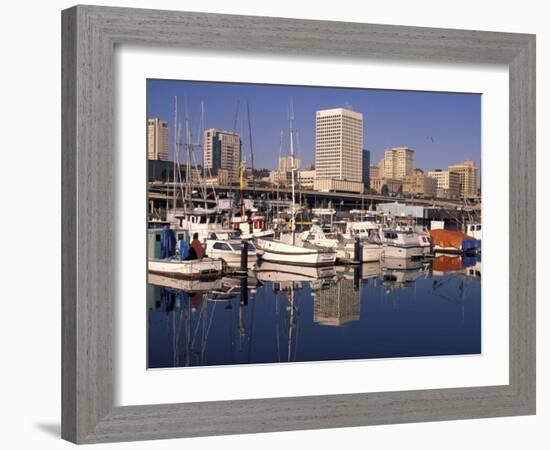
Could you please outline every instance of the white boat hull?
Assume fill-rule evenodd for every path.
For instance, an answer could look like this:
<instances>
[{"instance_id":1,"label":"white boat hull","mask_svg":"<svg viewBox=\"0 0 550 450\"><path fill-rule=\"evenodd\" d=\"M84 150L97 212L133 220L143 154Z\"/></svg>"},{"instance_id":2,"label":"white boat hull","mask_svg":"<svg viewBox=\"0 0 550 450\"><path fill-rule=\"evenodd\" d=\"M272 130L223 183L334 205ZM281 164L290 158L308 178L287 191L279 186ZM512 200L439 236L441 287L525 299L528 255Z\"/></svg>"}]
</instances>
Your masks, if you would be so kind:
<instances>
[{"instance_id":1,"label":"white boat hull","mask_svg":"<svg viewBox=\"0 0 550 450\"><path fill-rule=\"evenodd\" d=\"M270 237L274 235L274 230L257 230L250 233L243 233L240 235L241 239L245 239L245 240L257 238L261 238Z\"/></svg>"},{"instance_id":2,"label":"white boat hull","mask_svg":"<svg viewBox=\"0 0 550 450\"><path fill-rule=\"evenodd\" d=\"M188 260L181 261L173 259L172 260L150 259L148 262L148 269L150 273L159 274L176 277L187 278L203 278L220 276L223 271L223 263L221 259L204 258L200 260Z\"/></svg>"},{"instance_id":3,"label":"white boat hull","mask_svg":"<svg viewBox=\"0 0 550 450\"><path fill-rule=\"evenodd\" d=\"M384 249L382 245L370 244L361 244L361 260L359 261L364 263L369 262L375 262L380 261L384 253ZM337 260L343 263L355 261L355 251L354 246L349 246L344 249L337 250Z\"/></svg>"},{"instance_id":4,"label":"white boat hull","mask_svg":"<svg viewBox=\"0 0 550 450\"><path fill-rule=\"evenodd\" d=\"M218 259L222 259L226 262L228 266L233 267L240 267L241 261L241 257L240 253L236 252L209 250L207 253L210 258ZM248 267L251 268L254 266L257 260L257 252L255 251L253 252L248 252Z\"/></svg>"},{"instance_id":5,"label":"white boat hull","mask_svg":"<svg viewBox=\"0 0 550 450\"><path fill-rule=\"evenodd\" d=\"M334 265L336 258L336 254L333 250L315 249L288 244L278 241L257 240L257 245L259 258L265 261L288 264L299 266L315 266Z\"/></svg>"}]
</instances>

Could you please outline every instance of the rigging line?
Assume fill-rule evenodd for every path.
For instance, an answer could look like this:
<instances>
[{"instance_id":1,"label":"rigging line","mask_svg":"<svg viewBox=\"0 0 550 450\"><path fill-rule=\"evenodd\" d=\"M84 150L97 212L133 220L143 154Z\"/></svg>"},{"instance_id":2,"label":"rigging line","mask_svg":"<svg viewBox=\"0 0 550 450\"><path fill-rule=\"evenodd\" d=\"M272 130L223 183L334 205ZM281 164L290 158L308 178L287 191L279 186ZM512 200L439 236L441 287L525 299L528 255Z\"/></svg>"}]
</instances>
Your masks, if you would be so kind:
<instances>
[{"instance_id":1,"label":"rigging line","mask_svg":"<svg viewBox=\"0 0 550 450\"><path fill-rule=\"evenodd\" d=\"M247 106L248 126L249 136L250 156L250 160L252 171L253 187L255 191L256 185L256 179L254 175L254 158L253 147L252 128L251 124L250 111L249 103L247 100Z\"/></svg>"},{"instance_id":2,"label":"rigging line","mask_svg":"<svg viewBox=\"0 0 550 450\"><path fill-rule=\"evenodd\" d=\"M181 173L181 167L179 159L179 156L182 144L182 126L181 121L178 126L178 147L177 145L178 150L177 155L177 167L178 165L177 175L179 182L179 187L182 197L182 201L184 201L185 197L183 181ZM176 207L177 203L176 204L175 202L174 207Z\"/></svg>"},{"instance_id":3,"label":"rigging line","mask_svg":"<svg viewBox=\"0 0 550 450\"><path fill-rule=\"evenodd\" d=\"M209 178L213 178L212 177L211 167L205 168L204 165L205 143L205 130L206 124L205 111L204 100L201 100L201 134L200 143L197 144L197 147L201 148L201 150L203 157L203 172L206 171ZM218 203L218 197L214 183L212 189L216 203Z\"/></svg>"},{"instance_id":4,"label":"rigging line","mask_svg":"<svg viewBox=\"0 0 550 450\"><path fill-rule=\"evenodd\" d=\"M280 169L280 161L282 153L284 134L284 132L282 128L280 131L279 159L278 157L277 166L276 179L277 183L276 184L277 188L276 192L277 196L276 198L277 204L277 218L279 218L280 210L279 199L280 201L280 174L281 176Z\"/></svg>"},{"instance_id":5,"label":"rigging line","mask_svg":"<svg viewBox=\"0 0 550 450\"><path fill-rule=\"evenodd\" d=\"M297 176L296 181L298 185L298 198L300 203L301 211L300 216L301 214L301 219L303 222L303 210L302 206L303 200L303 194L300 176L300 172L299 168L296 172ZM302 156L301 155L300 138L299 131L300 130L296 129L296 141L297 153L298 157ZM300 160L299 158L297 159Z\"/></svg>"},{"instance_id":6,"label":"rigging line","mask_svg":"<svg viewBox=\"0 0 550 450\"><path fill-rule=\"evenodd\" d=\"M195 169L197 174L200 188L203 194L203 200L205 203L205 209L207 209L207 203L206 205L207 199L207 190L206 183L202 177L201 176L200 171L197 166L197 160L193 151L192 150L192 155L193 161L195 165Z\"/></svg>"}]
</instances>

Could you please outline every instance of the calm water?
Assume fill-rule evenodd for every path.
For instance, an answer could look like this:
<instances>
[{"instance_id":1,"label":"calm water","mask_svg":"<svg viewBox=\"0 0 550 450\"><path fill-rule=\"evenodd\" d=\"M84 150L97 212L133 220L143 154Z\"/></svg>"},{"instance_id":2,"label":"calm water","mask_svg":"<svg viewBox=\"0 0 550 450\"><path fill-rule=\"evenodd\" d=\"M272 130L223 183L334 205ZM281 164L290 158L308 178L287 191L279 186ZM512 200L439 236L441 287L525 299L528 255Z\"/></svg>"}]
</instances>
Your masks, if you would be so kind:
<instances>
[{"instance_id":1,"label":"calm water","mask_svg":"<svg viewBox=\"0 0 550 450\"><path fill-rule=\"evenodd\" d=\"M314 269L262 264L257 272L246 279L225 278L207 282L190 282L157 276L149 278L148 293L148 364L149 368L260 363L468 354L479 354L481 350L481 263L478 259L443 256L429 262L388 261L363 265L357 268Z\"/></svg>"}]
</instances>

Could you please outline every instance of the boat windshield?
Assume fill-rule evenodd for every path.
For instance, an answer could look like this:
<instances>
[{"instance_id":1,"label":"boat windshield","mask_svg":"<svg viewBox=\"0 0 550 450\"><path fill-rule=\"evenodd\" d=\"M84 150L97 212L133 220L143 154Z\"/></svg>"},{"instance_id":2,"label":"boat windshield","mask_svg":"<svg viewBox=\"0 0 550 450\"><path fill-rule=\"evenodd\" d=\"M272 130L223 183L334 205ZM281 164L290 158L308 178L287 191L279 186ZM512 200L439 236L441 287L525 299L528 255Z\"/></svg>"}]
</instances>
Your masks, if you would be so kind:
<instances>
[{"instance_id":1,"label":"boat windshield","mask_svg":"<svg viewBox=\"0 0 550 450\"><path fill-rule=\"evenodd\" d=\"M241 242L233 242L232 241L231 246L235 251L240 251L242 247L242 246ZM252 242L248 242L248 251L256 251L256 248Z\"/></svg>"}]
</instances>

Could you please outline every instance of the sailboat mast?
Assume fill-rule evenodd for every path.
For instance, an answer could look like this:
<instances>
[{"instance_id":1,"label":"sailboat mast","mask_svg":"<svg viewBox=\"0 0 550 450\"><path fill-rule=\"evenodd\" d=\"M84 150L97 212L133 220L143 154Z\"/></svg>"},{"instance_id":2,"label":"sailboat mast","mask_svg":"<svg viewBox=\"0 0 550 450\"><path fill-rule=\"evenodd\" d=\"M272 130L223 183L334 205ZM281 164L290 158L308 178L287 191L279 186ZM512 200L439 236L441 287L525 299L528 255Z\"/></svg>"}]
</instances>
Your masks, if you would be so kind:
<instances>
[{"instance_id":1,"label":"sailboat mast","mask_svg":"<svg viewBox=\"0 0 550 450\"><path fill-rule=\"evenodd\" d=\"M294 171L295 171L293 137L293 102L291 98L290 109L290 115L289 119L290 125L290 146L291 168L291 178L292 194L291 223L291 227L293 234L293 240L294 242L295 220L295 175Z\"/></svg>"},{"instance_id":2,"label":"sailboat mast","mask_svg":"<svg viewBox=\"0 0 550 450\"><path fill-rule=\"evenodd\" d=\"M179 97L175 96L174 124L174 143L173 166L173 181L172 185L173 203L173 209L175 215L176 205L176 172L177 166L178 144L178 111L178 98Z\"/></svg>"},{"instance_id":3,"label":"sailboat mast","mask_svg":"<svg viewBox=\"0 0 550 450\"><path fill-rule=\"evenodd\" d=\"M189 203L189 209L192 209L192 205L191 178L191 164L190 160L191 156L190 154L191 150L191 135L189 125L188 115L187 111L187 107L186 105L185 112L186 139L186 198Z\"/></svg>"},{"instance_id":4,"label":"sailboat mast","mask_svg":"<svg viewBox=\"0 0 550 450\"><path fill-rule=\"evenodd\" d=\"M254 156L253 151L252 130L250 114L250 109L248 101L247 102L247 106L248 128L249 135L250 155L250 163L252 171L253 188L255 192L256 187L256 183L254 173Z\"/></svg>"}]
</instances>

